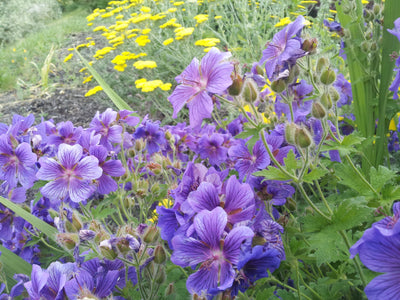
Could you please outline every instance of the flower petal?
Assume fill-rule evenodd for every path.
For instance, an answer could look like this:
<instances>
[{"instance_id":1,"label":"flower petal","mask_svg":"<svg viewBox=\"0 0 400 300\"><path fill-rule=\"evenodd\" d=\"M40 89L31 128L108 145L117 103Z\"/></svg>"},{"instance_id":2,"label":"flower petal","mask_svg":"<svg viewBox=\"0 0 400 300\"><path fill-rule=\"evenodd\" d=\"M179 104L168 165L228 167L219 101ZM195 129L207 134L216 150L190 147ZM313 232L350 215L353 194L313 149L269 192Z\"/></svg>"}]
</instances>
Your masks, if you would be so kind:
<instances>
[{"instance_id":1,"label":"flower petal","mask_svg":"<svg viewBox=\"0 0 400 300\"><path fill-rule=\"evenodd\" d=\"M72 146L67 144L61 144L59 147L57 156L60 162L64 167L68 169L72 169L74 165L78 163L82 156L83 151L82 147L78 144Z\"/></svg>"},{"instance_id":2,"label":"flower petal","mask_svg":"<svg viewBox=\"0 0 400 300\"><path fill-rule=\"evenodd\" d=\"M200 212L205 209L210 211L219 205L220 201L219 202L218 192L214 185L210 183L206 182L202 182L196 191L191 192L188 197L188 201L192 208L196 212Z\"/></svg>"},{"instance_id":3,"label":"flower petal","mask_svg":"<svg viewBox=\"0 0 400 300\"><path fill-rule=\"evenodd\" d=\"M219 242L222 236L225 227L227 223L227 214L221 207L217 207L211 211L204 210L197 214L194 219L194 225L196 232L201 240L207 244L211 249L219 249Z\"/></svg>"}]
</instances>

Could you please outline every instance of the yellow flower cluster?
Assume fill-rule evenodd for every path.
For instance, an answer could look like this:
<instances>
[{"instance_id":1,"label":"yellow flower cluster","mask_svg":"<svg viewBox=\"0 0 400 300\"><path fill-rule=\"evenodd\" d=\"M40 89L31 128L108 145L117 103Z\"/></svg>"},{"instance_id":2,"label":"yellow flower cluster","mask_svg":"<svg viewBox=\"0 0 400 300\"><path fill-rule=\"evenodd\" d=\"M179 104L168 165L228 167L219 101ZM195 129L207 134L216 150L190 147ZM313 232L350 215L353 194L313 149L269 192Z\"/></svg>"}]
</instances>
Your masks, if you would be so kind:
<instances>
[{"instance_id":1,"label":"yellow flower cluster","mask_svg":"<svg viewBox=\"0 0 400 300\"><path fill-rule=\"evenodd\" d=\"M157 66L156 62L154 61L136 61L133 65L135 68L141 70L145 68L156 68Z\"/></svg>"},{"instance_id":2,"label":"yellow flower cluster","mask_svg":"<svg viewBox=\"0 0 400 300\"><path fill-rule=\"evenodd\" d=\"M196 46L210 47L214 47L215 46L219 43L220 43L220 40L216 38L204 38L206 39L197 40L195 43Z\"/></svg>"},{"instance_id":3,"label":"yellow flower cluster","mask_svg":"<svg viewBox=\"0 0 400 300\"><path fill-rule=\"evenodd\" d=\"M104 89L100 86L97 86L93 88L88 91L85 95L85 97L87 97L91 96L95 94L99 91L101 91Z\"/></svg>"},{"instance_id":4,"label":"yellow flower cluster","mask_svg":"<svg viewBox=\"0 0 400 300\"><path fill-rule=\"evenodd\" d=\"M208 20L208 15L204 14L198 14L200 15L196 15L194 18L197 22L199 24L204 22Z\"/></svg>"},{"instance_id":5,"label":"yellow flower cluster","mask_svg":"<svg viewBox=\"0 0 400 300\"><path fill-rule=\"evenodd\" d=\"M180 40L186 37L191 35L193 33L194 29L194 27L190 27L186 28L184 27L180 27L176 29L175 30L175 38L176 40Z\"/></svg>"},{"instance_id":6,"label":"yellow flower cluster","mask_svg":"<svg viewBox=\"0 0 400 300\"><path fill-rule=\"evenodd\" d=\"M170 208L174 205L173 204L172 200L168 199L164 199L158 203L158 206L162 206L166 208ZM154 210L153 213L153 217L148 219L150 220L149 221L153 223L157 222L158 218L158 216L156 212L156 210Z\"/></svg>"},{"instance_id":7,"label":"yellow flower cluster","mask_svg":"<svg viewBox=\"0 0 400 300\"><path fill-rule=\"evenodd\" d=\"M156 80L148 81L146 80L148 79L142 78L135 81L135 87L142 90L142 92L151 92L155 90L156 88L160 88L161 90L166 91L170 90L170 89L172 85L171 83L164 83L160 80Z\"/></svg>"}]
</instances>

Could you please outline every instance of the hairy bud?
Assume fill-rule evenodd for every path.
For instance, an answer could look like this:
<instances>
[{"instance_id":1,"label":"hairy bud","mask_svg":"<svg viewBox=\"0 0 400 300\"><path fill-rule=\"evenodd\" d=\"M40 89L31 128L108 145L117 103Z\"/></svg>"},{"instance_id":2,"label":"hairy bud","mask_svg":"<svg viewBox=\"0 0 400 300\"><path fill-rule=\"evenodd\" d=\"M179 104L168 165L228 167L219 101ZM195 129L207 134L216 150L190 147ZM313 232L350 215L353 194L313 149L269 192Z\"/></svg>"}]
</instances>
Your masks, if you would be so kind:
<instances>
[{"instance_id":1,"label":"hairy bud","mask_svg":"<svg viewBox=\"0 0 400 300\"><path fill-rule=\"evenodd\" d=\"M322 72L322 73L320 77L320 81L325 85L331 85L336 80L336 76L335 71L329 68Z\"/></svg>"},{"instance_id":2,"label":"hairy bud","mask_svg":"<svg viewBox=\"0 0 400 300\"><path fill-rule=\"evenodd\" d=\"M280 93L284 91L286 89L286 85L285 80L281 79L280 79L273 81L271 84L271 89L276 93Z\"/></svg>"},{"instance_id":3,"label":"hairy bud","mask_svg":"<svg viewBox=\"0 0 400 300\"><path fill-rule=\"evenodd\" d=\"M243 80L241 76L237 75L236 74L234 79L233 77L232 85L228 88L228 91L229 95L233 96L237 96L241 93L243 85Z\"/></svg>"},{"instance_id":4,"label":"hairy bud","mask_svg":"<svg viewBox=\"0 0 400 300\"><path fill-rule=\"evenodd\" d=\"M251 79L246 79L244 85L242 92L242 96L244 99L246 101L251 103L256 101L258 99L259 93L256 83Z\"/></svg>"},{"instance_id":5,"label":"hairy bud","mask_svg":"<svg viewBox=\"0 0 400 300\"><path fill-rule=\"evenodd\" d=\"M312 144L312 140L311 136L309 132L306 128L297 128L295 134L295 144L301 148L307 148Z\"/></svg>"},{"instance_id":6,"label":"hairy bud","mask_svg":"<svg viewBox=\"0 0 400 300\"><path fill-rule=\"evenodd\" d=\"M332 108L333 105L331 97L329 93L323 93L321 96L320 100L321 104L325 107L324 108L328 110Z\"/></svg>"},{"instance_id":7,"label":"hairy bud","mask_svg":"<svg viewBox=\"0 0 400 300\"><path fill-rule=\"evenodd\" d=\"M316 118L317 119L323 119L326 115L326 111L322 104L318 102L314 102L312 106L312 116Z\"/></svg>"},{"instance_id":8,"label":"hairy bud","mask_svg":"<svg viewBox=\"0 0 400 300\"><path fill-rule=\"evenodd\" d=\"M287 123L285 127L285 138L287 143L293 145L295 144L295 134L297 127L295 123Z\"/></svg>"}]
</instances>

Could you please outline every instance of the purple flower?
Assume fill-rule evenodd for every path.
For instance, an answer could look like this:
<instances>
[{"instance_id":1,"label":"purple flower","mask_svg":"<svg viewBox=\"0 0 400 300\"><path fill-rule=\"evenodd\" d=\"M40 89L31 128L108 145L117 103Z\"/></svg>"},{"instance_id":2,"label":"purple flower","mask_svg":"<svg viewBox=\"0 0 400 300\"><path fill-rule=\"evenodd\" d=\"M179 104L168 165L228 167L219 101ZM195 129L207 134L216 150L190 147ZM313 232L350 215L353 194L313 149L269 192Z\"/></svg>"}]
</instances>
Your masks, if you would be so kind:
<instances>
[{"instance_id":1,"label":"purple flower","mask_svg":"<svg viewBox=\"0 0 400 300\"><path fill-rule=\"evenodd\" d=\"M173 117L176 118L179 111L188 103L190 123L191 127L199 127L203 119L211 117L211 113L213 110L213 102L209 94L221 94L232 84L232 80L230 76L233 70L233 66L228 62L222 62L231 56L230 52L222 53L216 48L212 48L202 59L200 64L195 57L190 64L180 75L175 78L179 84L168 99L171 103L174 110Z\"/></svg>"},{"instance_id":2,"label":"purple flower","mask_svg":"<svg viewBox=\"0 0 400 300\"><path fill-rule=\"evenodd\" d=\"M398 38L400 42L400 18L397 18L394 22L394 27L395 25L394 29L388 29L388 33L389 32Z\"/></svg>"},{"instance_id":3,"label":"purple flower","mask_svg":"<svg viewBox=\"0 0 400 300\"><path fill-rule=\"evenodd\" d=\"M296 59L307 54L301 48L301 41L298 37L293 38L293 36L298 35L304 26L305 21L304 17L300 15L296 20L274 35L272 42L270 42L265 50L263 50L263 55L260 61L260 64L266 62L265 65L266 72L269 79L272 79L274 73L276 73L278 68L284 65L284 63L292 59Z\"/></svg>"},{"instance_id":4,"label":"purple flower","mask_svg":"<svg viewBox=\"0 0 400 300\"><path fill-rule=\"evenodd\" d=\"M52 180L41 189L42 195L52 200L58 200L63 199L68 195L73 202L80 202L87 199L94 191L95 187L91 184L92 180L97 179L102 175L102 170L99 166L99 162L97 158L93 156L87 156L82 159L82 147L78 144L72 146L65 144L60 144L57 155L58 161L51 158L42 157L39 160L41 167L36 175L39 180Z\"/></svg>"},{"instance_id":5,"label":"purple flower","mask_svg":"<svg viewBox=\"0 0 400 300\"><path fill-rule=\"evenodd\" d=\"M226 213L220 206L211 211L201 211L194 219L194 226L199 239L179 235L173 238L172 243L174 247L174 251L171 257L171 261L176 264L183 267L189 266L194 267L199 264L201 264L197 271L189 276L187 282L187 288L190 293L194 293L201 294L203 290L207 293L210 289L215 289L224 290L232 286L235 275L234 267L239 262L240 249L242 242L253 237L254 233L249 227L243 226L236 227L229 232L225 238L223 237L228 217Z\"/></svg>"},{"instance_id":6,"label":"purple flower","mask_svg":"<svg viewBox=\"0 0 400 300\"><path fill-rule=\"evenodd\" d=\"M107 150L113 150L113 143L118 143L118 144L122 142L122 126L115 124L117 117L117 113L110 108L109 108L103 113L97 112L90 124L90 128L94 129L96 134L100 134L101 136L100 144L107 148Z\"/></svg>"},{"instance_id":7,"label":"purple flower","mask_svg":"<svg viewBox=\"0 0 400 300\"><path fill-rule=\"evenodd\" d=\"M223 145L225 140L223 135L218 133L213 133L211 136L205 135L199 139L198 144L198 152L203 160L204 159L208 158L211 165L219 165L225 162L227 158L227 152L228 152L227 148Z\"/></svg>"},{"instance_id":8,"label":"purple flower","mask_svg":"<svg viewBox=\"0 0 400 300\"><path fill-rule=\"evenodd\" d=\"M146 148L150 155L159 151L160 150L160 146L165 143L165 138L164 133L160 128L158 123L156 122L152 122L147 120L145 123L137 128L134 134L134 138L136 139L143 138L146 142Z\"/></svg>"},{"instance_id":9,"label":"purple flower","mask_svg":"<svg viewBox=\"0 0 400 300\"><path fill-rule=\"evenodd\" d=\"M335 21L332 21L331 24L328 20L324 19L323 22L324 25L328 28L330 32L337 32L341 33L343 29L342 28L340 23Z\"/></svg>"},{"instance_id":10,"label":"purple flower","mask_svg":"<svg viewBox=\"0 0 400 300\"><path fill-rule=\"evenodd\" d=\"M399 68L395 68L394 71L397 72L395 78L392 83L390 87L389 88L390 91L394 92L393 97L393 99L398 99L399 97L400 76L400 57L399 58L396 62L396 66Z\"/></svg>"},{"instance_id":11,"label":"purple flower","mask_svg":"<svg viewBox=\"0 0 400 300\"><path fill-rule=\"evenodd\" d=\"M29 144L24 142L15 147L11 145L10 138L7 134L2 134L0 137L0 179L7 181L9 188L13 188L17 186L18 182L25 188L30 188L35 180L35 168L34 166L37 160L37 156L33 153Z\"/></svg>"},{"instance_id":12,"label":"purple flower","mask_svg":"<svg viewBox=\"0 0 400 300\"><path fill-rule=\"evenodd\" d=\"M261 141L257 141L253 148L253 154L251 154L244 142L240 143L237 145L229 148L228 153L231 159L237 162L235 164L235 169L238 171L240 180L243 180L245 176L249 177L253 173L258 170L266 168L270 163L270 158L266 149Z\"/></svg>"},{"instance_id":13,"label":"purple flower","mask_svg":"<svg viewBox=\"0 0 400 300\"><path fill-rule=\"evenodd\" d=\"M82 127L75 128L72 122L70 121L66 121L68 122L62 122L58 124L57 125L57 130L55 133L50 135L47 142L49 144L53 144L57 146L63 143L71 145L75 144L79 139L83 130Z\"/></svg>"},{"instance_id":14,"label":"purple flower","mask_svg":"<svg viewBox=\"0 0 400 300\"><path fill-rule=\"evenodd\" d=\"M397 299L400 292L399 280L400 272L400 222L398 222L400 215L400 203L398 202L393 205L394 216L385 218L373 224L371 228L367 229L361 239L354 245L350 249L351 259L358 253L363 264L371 270L376 272L385 273L374 278L365 288L365 292L369 300L388 299Z\"/></svg>"},{"instance_id":15,"label":"purple flower","mask_svg":"<svg viewBox=\"0 0 400 300\"><path fill-rule=\"evenodd\" d=\"M25 287L31 299L37 300L41 299L42 292L41 294L41 292L45 285L49 277L49 274L45 271L47 270L42 270L40 266L39 266L35 264L32 266L31 281L28 282L24 284Z\"/></svg>"},{"instance_id":16,"label":"purple flower","mask_svg":"<svg viewBox=\"0 0 400 300\"><path fill-rule=\"evenodd\" d=\"M115 192L118 188L118 185L115 180L110 177L113 176L120 176L124 175L126 171L120 160L106 160L108 153L107 149L102 146L92 146L90 149L90 154L97 158L99 161L99 165L103 171L101 177L97 178L98 186L98 192L101 194L107 194L111 192Z\"/></svg>"}]
</instances>

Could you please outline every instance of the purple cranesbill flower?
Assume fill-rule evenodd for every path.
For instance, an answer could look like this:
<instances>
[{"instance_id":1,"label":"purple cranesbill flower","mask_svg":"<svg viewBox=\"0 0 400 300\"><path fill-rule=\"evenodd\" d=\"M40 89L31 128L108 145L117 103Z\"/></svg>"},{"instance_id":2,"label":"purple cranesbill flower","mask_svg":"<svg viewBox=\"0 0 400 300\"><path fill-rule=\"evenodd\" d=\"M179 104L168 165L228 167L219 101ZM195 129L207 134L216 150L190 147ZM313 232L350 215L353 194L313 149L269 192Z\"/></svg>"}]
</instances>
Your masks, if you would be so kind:
<instances>
[{"instance_id":1,"label":"purple cranesbill flower","mask_svg":"<svg viewBox=\"0 0 400 300\"><path fill-rule=\"evenodd\" d=\"M329 22L328 20L324 19L323 22L324 25L328 28L330 32L336 32L341 33L343 30L340 23L335 21Z\"/></svg>"},{"instance_id":2,"label":"purple cranesbill flower","mask_svg":"<svg viewBox=\"0 0 400 300\"><path fill-rule=\"evenodd\" d=\"M245 176L249 177L253 172L266 168L270 163L270 158L268 153L266 149L261 141L257 141L253 147L253 151L252 155L243 141L235 146L229 148L228 152L229 156L232 160L236 161L235 166L236 171L238 171L239 175L239 180L243 180Z\"/></svg>"},{"instance_id":3,"label":"purple cranesbill flower","mask_svg":"<svg viewBox=\"0 0 400 300\"><path fill-rule=\"evenodd\" d=\"M24 142L15 146L11 144L10 136L6 134L2 134L0 137L0 179L5 180L11 189L17 186L18 182L25 188L31 188L35 179L35 164L37 160L37 156L33 153L30 145Z\"/></svg>"},{"instance_id":4,"label":"purple cranesbill flower","mask_svg":"<svg viewBox=\"0 0 400 300\"><path fill-rule=\"evenodd\" d=\"M146 120L142 125L138 127L133 135L135 139L143 138L146 142L146 148L148 152L150 155L159 151L160 150L160 146L164 144L165 142L165 137L164 133L160 128L159 123Z\"/></svg>"},{"instance_id":5,"label":"purple cranesbill flower","mask_svg":"<svg viewBox=\"0 0 400 300\"><path fill-rule=\"evenodd\" d=\"M63 143L71 145L76 144L80 137L82 132L82 127L74 127L73 123L70 121L65 121L67 122L62 122L58 124L57 125L57 131L52 134L48 136L47 144L53 144L57 146L58 146Z\"/></svg>"},{"instance_id":6,"label":"purple cranesbill flower","mask_svg":"<svg viewBox=\"0 0 400 300\"><path fill-rule=\"evenodd\" d=\"M352 94L351 83L347 80L345 79L344 74L341 73L337 74L336 80L333 84L333 85L339 93L340 97L340 98L338 102L338 107L341 107L345 105L350 105L352 101L353 97Z\"/></svg>"},{"instance_id":7,"label":"purple cranesbill flower","mask_svg":"<svg viewBox=\"0 0 400 300\"><path fill-rule=\"evenodd\" d=\"M109 107L105 112L101 113L97 112L90 124L90 128L95 130L95 133L101 135L100 145L102 145L108 149L106 150L113 150L113 144L117 143L118 144L122 142L122 132L123 130L121 126L116 124L117 117L118 113L114 111Z\"/></svg>"},{"instance_id":8,"label":"purple cranesbill flower","mask_svg":"<svg viewBox=\"0 0 400 300\"><path fill-rule=\"evenodd\" d=\"M400 56L396 61L396 66L399 68L395 68L393 72L397 72L395 77L392 83L389 88L389 90L393 92L393 99L398 99L399 97L400 76Z\"/></svg>"},{"instance_id":9,"label":"purple cranesbill flower","mask_svg":"<svg viewBox=\"0 0 400 300\"><path fill-rule=\"evenodd\" d=\"M118 113L118 118L117 118L120 123L123 123L133 127L137 125L140 121L140 118L136 116L131 115L135 113L135 112L127 110L120 110Z\"/></svg>"},{"instance_id":10,"label":"purple cranesbill flower","mask_svg":"<svg viewBox=\"0 0 400 300\"><path fill-rule=\"evenodd\" d=\"M96 180L98 184L98 189L97 189L100 194L107 194L115 191L118 189L118 185L114 179L110 176L114 176L116 177L124 175L126 171L120 160L113 160L111 159L106 161L108 154L107 149L102 146L92 146L90 149L90 154L96 157L99 161L99 165L103 171L102 176Z\"/></svg>"},{"instance_id":11,"label":"purple cranesbill flower","mask_svg":"<svg viewBox=\"0 0 400 300\"><path fill-rule=\"evenodd\" d=\"M400 18L397 18L394 22L394 28L392 29L387 29L388 31L389 32L398 38L400 42Z\"/></svg>"},{"instance_id":12,"label":"purple cranesbill flower","mask_svg":"<svg viewBox=\"0 0 400 300\"><path fill-rule=\"evenodd\" d=\"M197 233L198 239L182 235L178 235L173 238L172 242L174 249L171 259L173 263L183 267L189 266L194 267L201 264L198 270L187 278L187 288L190 293L195 293L200 294L204 291L207 292L212 289L224 290L232 286L235 274L234 266L238 264L242 242L253 237L254 233L249 227L245 226L235 227L223 238L228 219L226 212L221 207L217 207L211 211L204 210L195 216L194 221L194 227Z\"/></svg>"},{"instance_id":13,"label":"purple cranesbill flower","mask_svg":"<svg viewBox=\"0 0 400 300\"><path fill-rule=\"evenodd\" d=\"M3 294L4 288L5 290L5 285L3 282L0 286L0 300L11 300L16 298L21 295L24 291L25 289L23 284L29 281L29 277L27 275L23 274L14 274L13 278L17 281L17 282L11 289L9 294Z\"/></svg>"},{"instance_id":14,"label":"purple cranesbill flower","mask_svg":"<svg viewBox=\"0 0 400 300\"><path fill-rule=\"evenodd\" d=\"M202 59L200 63L195 57L190 64L180 75L175 78L179 84L168 98L172 105L174 110L173 117L176 118L178 113L184 106L187 103L189 110L190 127L199 127L203 119L211 117L211 113L213 110L213 102L209 94L221 94L232 84L232 80L230 76L233 70L232 64L224 60L232 55L228 52L222 53L216 48L212 48Z\"/></svg>"},{"instance_id":15,"label":"purple cranesbill flower","mask_svg":"<svg viewBox=\"0 0 400 300\"><path fill-rule=\"evenodd\" d=\"M46 270L42 270L40 266L39 266L35 264L32 266L31 281L25 283L24 285L31 299L40 299L42 294L41 292L45 285L49 277L48 271L47 273Z\"/></svg>"},{"instance_id":16,"label":"purple cranesbill flower","mask_svg":"<svg viewBox=\"0 0 400 300\"><path fill-rule=\"evenodd\" d=\"M227 158L228 149L224 145L225 140L223 135L218 133L214 133L210 136L204 135L199 139L198 144L198 152L203 160L204 159L208 158L211 165L219 165L225 162Z\"/></svg>"},{"instance_id":17,"label":"purple cranesbill flower","mask_svg":"<svg viewBox=\"0 0 400 300\"><path fill-rule=\"evenodd\" d=\"M350 248L351 258L358 254L363 264L372 271L378 272L383 274L376 277L367 285L364 290L369 300L390 299L396 299L400 293L399 277L400 275L400 222L398 222L400 215L400 203L398 202L393 205L394 217L387 217L380 221L373 224L371 228L367 229L361 239L354 245Z\"/></svg>"},{"instance_id":18,"label":"purple cranesbill flower","mask_svg":"<svg viewBox=\"0 0 400 300\"><path fill-rule=\"evenodd\" d=\"M305 22L304 16L299 15L295 21L291 23L276 34L274 36L272 42L268 43L267 48L263 50L263 55L259 63L262 64L265 62L265 67L268 78L272 79L274 74L280 66L284 66L284 63L294 58L296 59L306 54L307 53L300 48L302 44L300 39L296 37L294 38L292 37L298 35L304 26Z\"/></svg>"},{"instance_id":19,"label":"purple cranesbill flower","mask_svg":"<svg viewBox=\"0 0 400 300\"><path fill-rule=\"evenodd\" d=\"M82 147L78 144L72 146L65 144L61 144L59 147L57 156L58 160L52 159L53 158L41 157L39 160L41 167L36 175L38 179L51 181L41 189L42 195L52 200L58 200L65 199L68 195L73 202L80 202L85 200L94 192L95 188L91 181L97 179L102 175L103 170L99 166L99 162L97 158L91 155L82 158L83 151Z\"/></svg>"}]
</instances>

